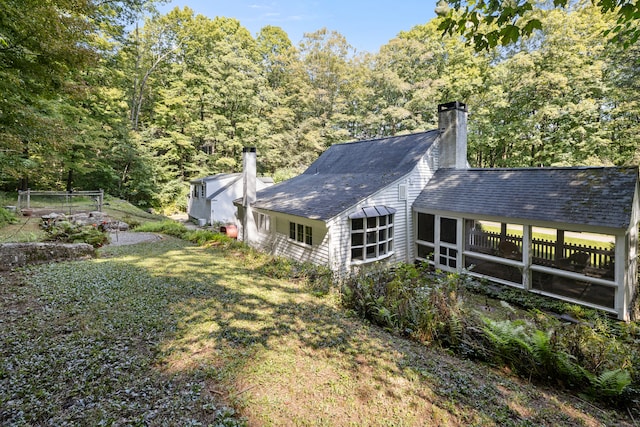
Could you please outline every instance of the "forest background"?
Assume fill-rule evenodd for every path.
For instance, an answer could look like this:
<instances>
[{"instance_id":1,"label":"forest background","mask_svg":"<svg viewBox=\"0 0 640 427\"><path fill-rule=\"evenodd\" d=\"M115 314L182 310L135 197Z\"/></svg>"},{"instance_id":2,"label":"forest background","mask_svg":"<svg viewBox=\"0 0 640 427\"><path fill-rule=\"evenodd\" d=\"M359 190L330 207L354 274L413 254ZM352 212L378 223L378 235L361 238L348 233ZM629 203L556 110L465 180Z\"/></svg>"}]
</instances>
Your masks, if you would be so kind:
<instances>
[{"instance_id":1,"label":"forest background","mask_svg":"<svg viewBox=\"0 0 640 427\"><path fill-rule=\"evenodd\" d=\"M518 167L637 164L640 159L640 46L634 43L612 43L604 34L616 25L616 16L580 2L566 8L543 8L535 11L538 22L529 37L520 37L505 46L493 44L478 49L458 34L442 34L443 15L401 33L375 53L357 53L340 33L323 29L307 33L297 46L280 27L266 26L253 36L238 20L226 17L208 18L184 7L160 16L153 7L157 2L145 0L97 1L87 0L0 0L0 191L23 189L89 190L100 189L141 206L173 211L185 209L189 181L209 174L240 171L242 147L257 146L259 172L279 181L299 174L330 145L347 141L376 138L437 128L437 104L459 99L469 107L469 161L473 167Z\"/></svg>"}]
</instances>

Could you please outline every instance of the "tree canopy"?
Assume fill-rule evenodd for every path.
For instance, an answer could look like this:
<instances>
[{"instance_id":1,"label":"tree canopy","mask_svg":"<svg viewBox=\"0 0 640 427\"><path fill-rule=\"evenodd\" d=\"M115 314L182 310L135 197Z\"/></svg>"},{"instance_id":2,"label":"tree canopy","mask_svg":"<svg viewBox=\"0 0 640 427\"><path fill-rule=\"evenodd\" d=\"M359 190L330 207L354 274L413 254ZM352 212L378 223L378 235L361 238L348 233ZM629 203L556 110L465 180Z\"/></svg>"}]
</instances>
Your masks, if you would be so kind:
<instances>
[{"instance_id":1,"label":"tree canopy","mask_svg":"<svg viewBox=\"0 0 640 427\"><path fill-rule=\"evenodd\" d=\"M542 15L551 9L556 8L571 9L575 7L573 3L568 0L557 0L537 2L530 0L514 0L506 1L484 0L440 0L435 10L438 15L444 18L441 23L439 28L450 34L460 34L473 43L477 51L517 42L520 38L531 36L535 30L541 30L543 23ZM617 43L627 47L635 44L640 36L640 3L634 0L592 0L592 4L602 12L616 14L615 23L603 31L603 35L609 36ZM585 5L578 3L578 9Z\"/></svg>"},{"instance_id":2,"label":"tree canopy","mask_svg":"<svg viewBox=\"0 0 640 427\"><path fill-rule=\"evenodd\" d=\"M469 108L469 161L476 167L606 165L638 163L640 124L639 48L634 44L610 43L601 36L606 32L624 38L619 9L603 11L602 4L564 7L534 7L511 22L496 12L489 21L476 13L478 31L499 31L504 23L536 19L527 37L507 35L508 47L498 46L503 36L484 40L477 51L473 32L468 40L454 31L443 34L442 28L465 17L464 12L449 10L442 16L402 32L374 53L359 54L340 33L323 28L308 33L296 46L281 27L266 26L253 36L238 20L225 17L209 18L179 7L163 15L151 12L153 3L137 0L106 2L57 0L52 2L0 0L0 188L7 190L28 187L42 189L101 189L144 206L180 208L185 204L189 181L209 174L240 171L242 147L257 146L259 172L281 180L301 172L331 144L437 128L437 104L454 100L465 101ZM478 3L474 7L496 7L495 3ZM522 2L512 2L512 7L528 7Z\"/></svg>"}]
</instances>

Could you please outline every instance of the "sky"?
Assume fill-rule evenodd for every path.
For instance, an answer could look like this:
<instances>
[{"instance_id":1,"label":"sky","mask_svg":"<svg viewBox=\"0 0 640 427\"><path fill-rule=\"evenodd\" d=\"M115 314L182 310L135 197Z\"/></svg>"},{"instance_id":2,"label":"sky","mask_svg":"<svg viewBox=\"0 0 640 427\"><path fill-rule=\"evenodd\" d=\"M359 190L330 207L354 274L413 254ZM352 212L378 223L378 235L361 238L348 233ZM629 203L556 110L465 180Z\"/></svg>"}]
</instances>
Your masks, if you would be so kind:
<instances>
[{"instance_id":1,"label":"sky","mask_svg":"<svg viewBox=\"0 0 640 427\"><path fill-rule=\"evenodd\" d=\"M339 32L359 52L377 53L380 47L386 44L400 32L409 30L416 25L425 24L435 17L436 0L248 0L172 0L158 9L164 14L176 7L189 7L197 14L202 14L212 19L218 16L235 18L255 36L263 26L269 25L281 27L288 35L293 44L297 45L302 39L305 33L312 33L322 28Z\"/></svg>"}]
</instances>

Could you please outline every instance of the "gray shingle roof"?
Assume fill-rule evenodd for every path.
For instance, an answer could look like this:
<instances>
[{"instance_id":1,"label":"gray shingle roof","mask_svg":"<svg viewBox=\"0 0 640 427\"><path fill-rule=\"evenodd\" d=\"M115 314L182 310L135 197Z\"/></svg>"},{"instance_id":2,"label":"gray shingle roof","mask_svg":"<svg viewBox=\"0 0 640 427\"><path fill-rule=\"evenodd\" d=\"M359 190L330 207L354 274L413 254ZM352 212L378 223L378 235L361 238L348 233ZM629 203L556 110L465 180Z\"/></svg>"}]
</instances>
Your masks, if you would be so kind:
<instances>
[{"instance_id":1,"label":"gray shingle roof","mask_svg":"<svg viewBox=\"0 0 640 427\"><path fill-rule=\"evenodd\" d=\"M476 214L509 218L627 229L630 223L633 200L638 174L638 167L577 167L569 168L489 169L474 169L464 170L444 169L438 170L414 203L414 207L432 210L442 210L462 214Z\"/></svg>"},{"instance_id":2,"label":"gray shingle roof","mask_svg":"<svg viewBox=\"0 0 640 427\"><path fill-rule=\"evenodd\" d=\"M440 133L435 130L426 132L371 140L332 145L301 175L258 192L254 207L314 219L328 220L412 171L418 162L426 153Z\"/></svg>"}]
</instances>

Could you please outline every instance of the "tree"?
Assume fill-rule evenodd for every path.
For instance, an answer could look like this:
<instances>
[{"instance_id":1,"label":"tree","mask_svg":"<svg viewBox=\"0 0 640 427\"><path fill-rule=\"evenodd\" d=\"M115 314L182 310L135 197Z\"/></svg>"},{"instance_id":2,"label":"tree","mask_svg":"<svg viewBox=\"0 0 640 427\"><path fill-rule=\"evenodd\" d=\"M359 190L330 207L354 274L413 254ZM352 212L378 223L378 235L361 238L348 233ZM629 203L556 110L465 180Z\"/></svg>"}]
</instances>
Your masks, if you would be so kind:
<instances>
[{"instance_id":1,"label":"tree","mask_svg":"<svg viewBox=\"0 0 640 427\"><path fill-rule=\"evenodd\" d=\"M146 7L154 3L150 0L129 0L102 2L87 0L54 0L45 2L36 0L0 0L0 110L0 175L6 180L2 184L9 186L19 181L19 186L24 189L29 185L29 175L46 173L55 169L55 162L61 160L61 153L73 152L76 157L67 164L79 165L80 153L73 148L82 149L82 145L73 146L76 141L66 145L68 135L77 135L76 123L67 119L72 107L90 97L91 85L85 78L85 72L95 66L103 54L113 48L113 42L119 38L131 18ZM49 185L55 181L49 176L45 181ZM84 131L87 123L83 122Z\"/></svg>"},{"instance_id":2,"label":"tree","mask_svg":"<svg viewBox=\"0 0 640 427\"><path fill-rule=\"evenodd\" d=\"M605 44L599 34L607 24L606 17L593 8L585 8L572 13L554 9L544 15L542 30L492 67L487 74L487 84L482 91L485 101L474 107L474 119L471 126L470 153L476 166L559 166L612 164L615 150L606 134L608 116L605 112L610 108L610 87L605 74Z\"/></svg>"},{"instance_id":3,"label":"tree","mask_svg":"<svg viewBox=\"0 0 640 427\"><path fill-rule=\"evenodd\" d=\"M436 8L436 13L445 18L440 25L440 29L449 34L459 33L475 45L477 50L483 50L500 45L507 45L529 36L536 30L542 29L542 22L540 12L549 9L550 5L544 2L537 5L531 0L496 1L490 0L440 0ZM627 47L635 44L640 36L640 2L633 0L592 0L593 5L597 7L602 13L614 13L616 17L615 24L603 31L604 35L611 36L614 41ZM572 3L568 0L552 0L552 8L568 8Z\"/></svg>"}]
</instances>

